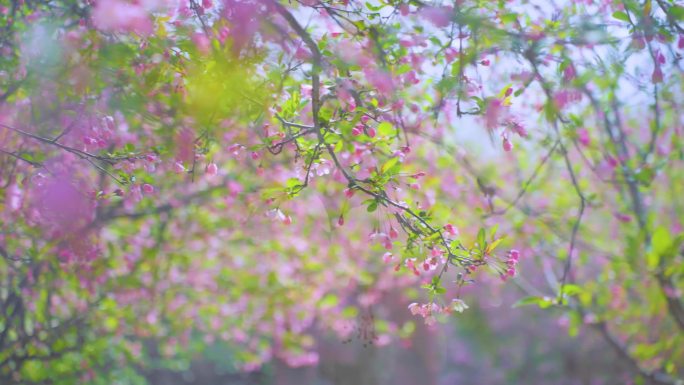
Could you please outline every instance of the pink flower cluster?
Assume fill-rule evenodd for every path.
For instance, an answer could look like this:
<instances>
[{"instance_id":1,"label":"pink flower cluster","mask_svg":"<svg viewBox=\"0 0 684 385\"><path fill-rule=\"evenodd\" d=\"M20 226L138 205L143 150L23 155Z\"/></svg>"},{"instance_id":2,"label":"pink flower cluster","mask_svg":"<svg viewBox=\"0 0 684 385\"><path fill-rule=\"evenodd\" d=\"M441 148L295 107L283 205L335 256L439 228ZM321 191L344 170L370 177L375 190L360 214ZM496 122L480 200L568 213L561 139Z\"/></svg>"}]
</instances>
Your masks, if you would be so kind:
<instances>
[{"instance_id":1,"label":"pink flower cluster","mask_svg":"<svg viewBox=\"0 0 684 385\"><path fill-rule=\"evenodd\" d=\"M392 227L389 235L385 233L381 232L375 232L369 235L369 239L372 241L376 241L382 244L386 250L391 250L393 246L393 239L397 239L395 238L398 237L398 233Z\"/></svg>"},{"instance_id":2,"label":"pink flower cluster","mask_svg":"<svg viewBox=\"0 0 684 385\"><path fill-rule=\"evenodd\" d=\"M506 269L505 273L500 274L502 280L505 281L509 278L513 277L517 274L516 267L519 261L520 252L515 249L511 249L507 254L507 258L505 261Z\"/></svg>"},{"instance_id":3,"label":"pink flower cluster","mask_svg":"<svg viewBox=\"0 0 684 385\"><path fill-rule=\"evenodd\" d=\"M423 317L426 325L431 326L436 325L436 320L435 315L440 314L451 314L451 308L444 306L439 306L433 302L425 304L411 303L408 308L412 315L419 315Z\"/></svg>"},{"instance_id":4,"label":"pink flower cluster","mask_svg":"<svg viewBox=\"0 0 684 385\"><path fill-rule=\"evenodd\" d=\"M419 315L423 317L426 325L431 326L437 323L435 316L439 314L444 314L448 315L455 311L461 313L469 307L464 301L458 298L452 300L452 302L450 306L445 305L441 306L433 302L424 304L412 303L408 306L408 308L412 315Z\"/></svg>"},{"instance_id":5,"label":"pink flower cluster","mask_svg":"<svg viewBox=\"0 0 684 385\"><path fill-rule=\"evenodd\" d=\"M117 0L109 0L105 1L97 1L93 11L92 18L95 26L103 31L112 32L131 32L143 35L148 35L152 33L154 29L153 23L150 17L150 13L164 6L164 2L160 1L150 0L142 2L129 2Z\"/></svg>"}]
</instances>

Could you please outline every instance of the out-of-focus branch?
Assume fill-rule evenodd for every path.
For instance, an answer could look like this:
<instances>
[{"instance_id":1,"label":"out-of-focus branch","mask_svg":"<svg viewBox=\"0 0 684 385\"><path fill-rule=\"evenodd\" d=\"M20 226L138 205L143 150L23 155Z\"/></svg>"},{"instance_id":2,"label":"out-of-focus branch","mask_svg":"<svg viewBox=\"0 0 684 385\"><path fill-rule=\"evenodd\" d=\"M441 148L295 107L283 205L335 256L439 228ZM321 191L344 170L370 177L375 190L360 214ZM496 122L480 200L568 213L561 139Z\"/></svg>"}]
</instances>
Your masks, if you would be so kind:
<instances>
[{"instance_id":1,"label":"out-of-focus branch","mask_svg":"<svg viewBox=\"0 0 684 385\"><path fill-rule=\"evenodd\" d=\"M639 229L643 233L645 238L646 248L650 246L652 234L647 225L647 212L643 202L643 198L633 171L628 162L629 158L629 154L624 136L624 130L620 120L616 118L615 128L623 134L617 138L613 131L613 126L604 114L603 127L612 143L615 147L617 152L617 158L620 165L630 199L633 212L636 218ZM684 307L680 300L670 295L674 286L670 278L666 276L664 272L663 259L661 258L659 269L655 274L656 279L666 300L668 311L670 315L680 330L684 331ZM595 97L588 89L584 88L584 93L588 96L598 113L598 102ZM618 115L617 105L614 102L611 106L613 110L614 114ZM655 114L659 114L658 109Z\"/></svg>"},{"instance_id":2,"label":"out-of-focus branch","mask_svg":"<svg viewBox=\"0 0 684 385\"><path fill-rule=\"evenodd\" d=\"M554 108L554 118L552 124L557 138L567 171L568 171L572 185L580 201L578 212L575 222L572 229L570 241L568 248L568 253L560 282L558 297L559 302L563 300L564 289L571 271L573 256L576 245L578 233L586 206L587 201L585 195L581 189L575 172L570 161L567 148L563 142L560 130L558 126L558 122L564 122L568 120L562 116L559 111ZM553 103L554 98L551 89L539 70L536 59L530 50L524 55L530 64L533 70L534 78L538 80L543 90L546 97L546 103Z\"/></svg>"},{"instance_id":3,"label":"out-of-focus branch","mask_svg":"<svg viewBox=\"0 0 684 385\"><path fill-rule=\"evenodd\" d=\"M349 173L341 163L333 149L329 144L325 143L324 132L324 128L321 128L319 119L320 101L320 78L319 74L322 66L322 56L317 45L309 33L303 28L292 14L282 5L276 1L272 2L280 15L284 17L290 26L305 43L312 53L312 111L314 126L319 139L319 143L324 143L327 151L334 163L336 167L343 175L348 182L350 188L354 188L371 196L384 205L393 207L404 212L421 224L430 232L427 236L437 234L442 245L448 253L449 261L456 260L463 262L463 258L456 256L453 251L450 243L444 235L442 229L437 229L430 224L421 216L405 205L395 202L387 196L386 191L375 192L363 186L361 182ZM449 264L445 263L439 275L440 279L446 271ZM420 232L414 235L421 237L426 236Z\"/></svg>"},{"instance_id":4,"label":"out-of-focus branch","mask_svg":"<svg viewBox=\"0 0 684 385\"><path fill-rule=\"evenodd\" d=\"M679 385L684 384L684 380L676 379L661 371L650 371L643 369L639 363L630 354L627 347L622 344L609 330L605 322L599 322L591 325L611 347L616 353L629 367L632 372L646 379L650 385Z\"/></svg>"}]
</instances>

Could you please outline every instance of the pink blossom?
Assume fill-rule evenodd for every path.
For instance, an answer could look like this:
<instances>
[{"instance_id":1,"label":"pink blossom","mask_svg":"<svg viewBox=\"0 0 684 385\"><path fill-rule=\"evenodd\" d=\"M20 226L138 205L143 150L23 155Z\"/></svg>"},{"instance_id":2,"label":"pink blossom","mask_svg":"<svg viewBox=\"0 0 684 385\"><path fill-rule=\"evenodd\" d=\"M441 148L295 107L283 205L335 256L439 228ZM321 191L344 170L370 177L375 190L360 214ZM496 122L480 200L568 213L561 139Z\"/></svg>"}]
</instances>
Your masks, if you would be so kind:
<instances>
[{"instance_id":1,"label":"pink blossom","mask_svg":"<svg viewBox=\"0 0 684 385\"><path fill-rule=\"evenodd\" d=\"M507 139L509 138L504 137L503 140L503 148L506 152L510 152L511 151L513 147L512 143Z\"/></svg>"},{"instance_id":2,"label":"pink blossom","mask_svg":"<svg viewBox=\"0 0 684 385\"><path fill-rule=\"evenodd\" d=\"M499 124L500 119L504 113L504 107L500 99L494 99L489 102L487 106L484 114L485 124L487 129L492 130L496 128Z\"/></svg>"},{"instance_id":3,"label":"pink blossom","mask_svg":"<svg viewBox=\"0 0 684 385\"><path fill-rule=\"evenodd\" d=\"M173 168L174 172L179 173L177 174L184 173L186 170L182 162L178 161L174 163Z\"/></svg>"},{"instance_id":4,"label":"pink blossom","mask_svg":"<svg viewBox=\"0 0 684 385\"><path fill-rule=\"evenodd\" d=\"M215 164L217 163L211 163L207 165L206 170L207 175L212 176L213 176L217 175L218 171L218 166Z\"/></svg>"},{"instance_id":5,"label":"pink blossom","mask_svg":"<svg viewBox=\"0 0 684 385\"><path fill-rule=\"evenodd\" d=\"M606 155L606 160L608 164L611 168L614 168L618 166L619 164L618 160L612 156L610 155Z\"/></svg>"},{"instance_id":6,"label":"pink blossom","mask_svg":"<svg viewBox=\"0 0 684 385\"><path fill-rule=\"evenodd\" d=\"M421 310L421 308L419 304L417 303L411 303L408 307L408 308L412 315L416 315L420 314Z\"/></svg>"},{"instance_id":7,"label":"pink blossom","mask_svg":"<svg viewBox=\"0 0 684 385\"><path fill-rule=\"evenodd\" d=\"M512 131L517 134L521 137L527 137L528 134L526 130L522 124L516 120L512 118L509 118L505 123L506 126Z\"/></svg>"},{"instance_id":8,"label":"pink blossom","mask_svg":"<svg viewBox=\"0 0 684 385\"><path fill-rule=\"evenodd\" d=\"M631 44L634 49L639 50L644 49L646 45L646 44L643 37L636 35L634 35L632 39L632 43Z\"/></svg>"},{"instance_id":9,"label":"pink blossom","mask_svg":"<svg viewBox=\"0 0 684 385\"><path fill-rule=\"evenodd\" d=\"M576 73L574 65L570 64L568 65L567 65L563 71L563 79L565 82L569 82L576 78Z\"/></svg>"},{"instance_id":10,"label":"pink blossom","mask_svg":"<svg viewBox=\"0 0 684 385\"><path fill-rule=\"evenodd\" d=\"M181 129L178 133L175 138L177 149L176 160L183 162L191 162L194 157L194 150L195 134L194 129L187 127Z\"/></svg>"},{"instance_id":11,"label":"pink blossom","mask_svg":"<svg viewBox=\"0 0 684 385\"><path fill-rule=\"evenodd\" d=\"M657 84L663 82L663 73L661 69L660 65L656 65L652 74L652 75L651 79L653 84Z\"/></svg>"},{"instance_id":12,"label":"pink blossom","mask_svg":"<svg viewBox=\"0 0 684 385\"><path fill-rule=\"evenodd\" d=\"M424 60L424 57L420 55L414 54L416 53L411 53L409 56L411 65L416 69L419 70L421 67Z\"/></svg>"},{"instance_id":13,"label":"pink blossom","mask_svg":"<svg viewBox=\"0 0 684 385\"><path fill-rule=\"evenodd\" d=\"M9 208L14 211L19 210L22 204L22 195L23 197L22 191L17 184L12 184L7 191L7 199Z\"/></svg>"},{"instance_id":14,"label":"pink blossom","mask_svg":"<svg viewBox=\"0 0 684 385\"><path fill-rule=\"evenodd\" d=\"M629 215L623 213L617 212L616 211L615 216L620 222L627 223L632 221L632 217Z\"/></svg>"},{"instance_id":15,"label":"pink blossom","mask_svg":"<svg viewBox=\"0 0 684 385\"><path fill-rule=\"evenodd\" d=\"M261 2L252 2L236 0L222 0L223 4L223 15L231 26L232 39L234 52L239 52L253 39L259 28L265 9L262 7Z\"/></svg>"},{"instance_id":16,"label":"pink blossom","mask_svg":"<svg viewBox=\"0 0 684 385\"><path fill-rule=\"evenodd\" d=\"M579 91L573 90L559 90L554 95L554 101L556 105L559 109L562 109L569 104L581 101L583 95Z\"/></svg>"},{"instance_id":17,"label":"pink blossom","mask_svg":"<svg viewBox=\"0 0 684 385\"><path fill-rule=\"evenodd\" d=\"M445 56L447 63L450 63L454 61L455 60L459 53L458 52L455 48L450 47L446 49L445 48L444 54L445 52Z\"/></svg>"},{"instance_id":18,"label":"pink blossom","mask_svg":"<svg viewBox=\"0 0 684 385\"><path fill-rule=\"evenodd\" d=\"M376 88L379 93L384 94L389 94L394 91L394 86L393 81L391 75L381 70L368 69L364 69L364 73L368 81L372 86Z\"/></svg>"},{"instance_id":19,"label":"pink blossom","mask_svg":"<svg viewBox=\"0 0 684 385\"><path fill-rule=\"evenodd\" d=\"M456 227L449 223L450 224L446 224L444 227L448 234L452 236L458 236L459 234L459 233Z\"/></svg>"},{"instance_id":20,"label":"pink blossom","mask_svg":"<svg viewBox=\"0 0 684 385\"><path fill-rule=\"evenodd\" d=\"M317 176L321 176L328 175L331 173L332 169L332 165L329 161L325 160L322 160L321 162L315 165L316 173Z\"/></svg>"},{"instance_id":21,"label":"pink blossom","mask_svg":"<svg viewBox=\"0 0 684 385\"><path fill-rule=\"evenodd\" d=\"M305 97L309 98L312 96L312 92L313 88L310 84L302 84L300 87L300 92L303 97Z\"/></svg>"},{"instance_id":22,"label":"pink blossom","mask_svg":"<svg viewBox=\"0 0 684 385\"><path fill-rule=\"evenodd\" d=\"M33 203L45 224L52 225L64 232L75 231L85 224L94 213L93 208L88 198L82 194L77 182L71 174L67 173L63 173L49 178L39 186L35 186L36 192Z\"/></svg>"},{"instance_id":23,"label":"pink blossom","mask_svg":"<svg viewBox=\"0 0 684 385\"><path fill-rule=\"evenodd\" d=\"M361 126L356 126L352 128L352 135L354 136L358 136L362 134L363 132L363 127Z\"/></svg>"},{"instance_id":24,"label":"pink blossom","mask_svg":"<svg viewBox=\"0 0 684 385\"><path fill-rule=\"evenodd\" d=\"M420 81L418 77L417 76L415 71L409 71L405 76L405 82L408 84L418 84Z\"/></svg>"},{"instance_id":25,"label":"pink blossom","mask_svg":"<svg viewBox=\"0 0 684 385\"><path fill-rule=\"evenodd\" d=\"M436 26L441 28L446 27L450 24L451 20L451 16L452 10L450 7L424 7L421 11L420 15L431 22Z\"/></svg>"},{"instance_id":26,"label":"pink blossom","mask_svg":"<svg viewBox=\"0 0 684 385\"><path fill-rule=\"evenodd\" d=\"M413 42L409 40L405 39L402 39L398 42L404 47L409 48L413 46Z\"/></svg>"},{"instance_id":27,"label":"pink blossom","mask_svg":"<svg viewBox=\"0 0 684 385\"><path fill-rule=\"evenodd\" d=\"M205 55L211 52L211 42L204 33L197 33L192 36L192 40L199 52Z\"/></svg>"},{"instance_id":28,"label":"pink blossom","mask_svg":"<svg viewBox=\"0 0 684 385\"><path fill-rule=\"evenodd\" d=\"M425 318L425 325L430 326L434 326L436 323L437 322L435 317L433 316L428 316L426 317Z\"/></svg>"},{"instance_id":29,"label":"pink blossom","mask_svg":"<svg viewBox=\"0 0 684 385\"><path fill-rule=\"evenodd\" d=\"M222 43L220 44L225 44L225 42L229 36L230 34L230 28L229 28L226 26L221 26L223 27L219 28L218 35L218 40Z\"/></svg>"},{"instance_id":30,"label":"pink blossom","mask_svg":"<svg viewBox=\"0 0 684 385\"><path fill-rule=\"evenodd\" d=\"M581 128L577 130L578 140L584 147L589 146L590 142L589 132L585 128Z\"/></svg>"},{"instance_id":31,"label":"pink blossom","mask_svg":"<svg viewBox=\"0 0 684 385\"><path fill-rule=\"evenodd\" d=\"M452 307L454 311L461 313L465 310L469 308L467 304L462 300L458 298L452 300Z\"/></svg>"},{"instance_id":32,"label":"pink blossom","mask_svg":"<svg viewBox=\"0 0 684 385\"><path fill-rule=\"evenodd\" d=\"M140 5L118 0L110 0L102 1L97 2L93 10L92 15L93 22L100 30L111 32L134 32L143 35L150 35L153 31L153 25L147 11Z\"/></svg>"}]
</instances>

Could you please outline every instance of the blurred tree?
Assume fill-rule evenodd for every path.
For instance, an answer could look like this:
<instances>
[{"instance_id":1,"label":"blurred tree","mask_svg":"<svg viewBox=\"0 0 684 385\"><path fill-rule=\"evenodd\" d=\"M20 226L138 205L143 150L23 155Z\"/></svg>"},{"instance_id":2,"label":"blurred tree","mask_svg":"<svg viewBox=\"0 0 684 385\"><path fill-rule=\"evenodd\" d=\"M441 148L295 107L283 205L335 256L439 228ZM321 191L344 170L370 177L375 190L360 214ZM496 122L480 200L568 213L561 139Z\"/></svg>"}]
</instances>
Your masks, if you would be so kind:
<instances>
[{"instance_id":1,"label":"blurred tree","mask_svg":"<svg viewBox=\"0 0 684 385\"><path fill-rule=\"evenodd\" d=\"M431 384L439 381L438 344L412 316L431 328L478 304L482 320L468 328L484 357L496 357L502 329L536 334L535 326L511 315L534 305L557 317L572 336L589 329L614 353L635 383L681 384L684 376L683 234L682 66L684 6L669 0L555 2L458 0L454 1L246 0L93 0L55 1L7 0L0 3L0 329L0 378L3 383L144 383L160 373L191 372L190 363L199 356L221 357L218 366L235 365L231 372L255 372L267 364L299 368L319 365L325 336L362 341L363 346L416 343L424 364L412 374ZM539 359L529 356L509 366L499 358L493 361L520 382ZM382 382L370 356L357 376L359 382ZM516 309L498 306L517 297ZM574 372L574 360L563 370Z\"/></svg>"}]
</instances>

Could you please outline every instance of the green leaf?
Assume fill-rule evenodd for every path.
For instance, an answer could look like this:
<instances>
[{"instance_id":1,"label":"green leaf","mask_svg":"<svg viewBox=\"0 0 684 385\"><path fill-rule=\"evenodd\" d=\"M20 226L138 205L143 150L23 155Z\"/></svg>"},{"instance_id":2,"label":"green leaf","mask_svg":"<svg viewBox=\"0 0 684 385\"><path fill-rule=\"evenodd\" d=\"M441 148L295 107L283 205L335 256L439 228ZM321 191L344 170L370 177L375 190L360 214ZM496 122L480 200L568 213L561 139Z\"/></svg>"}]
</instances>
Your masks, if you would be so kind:
<instances>
[{"instance_id":1,"label":"green leaf","mask_svg":"<svg viewBox=\"0 0 684 385\"><path fill-rule=\"evenodd\" d=\"M399 336L403 338L407 338L411 336L415 330L415 323L411 321L407 321L409 322L404 323L399 332Z\"/></svg>"},{"instance_id":2,"label":"green leaf","mask_svg":"<svg viewBox=\"0 0 684 385\"><path fill-rule=\"evenodd\" d=\"M119 324L118 319L113 317L107 317L105 320L104 325L107 331L115 331L117 328Z\"/></svg>"},{"instance_id":3,"label":"green leaf","mask_svg":"<svg viewBox=\"0 0 684 385\"><path fill-rule=\"evenodd\" d=\"M330 308L335 306L339 303L339 299L336 295L332 294L328 294L322 298L319 303L319 305L323 308Z\"/></svg>"},{"instance_id":4,"label":"green leaf","mask_svg":"<svg viewBox=\"0 0 684 385\"><path fill-rule=\"evenodd\" d=\"M398 164L399 158L397 157L393 157L388 160L382 165L381 170L382 173L387 173L387 171L391 169L396 165Z\"/></svg>"},{"instance_id":5,"label":"green leaf","mask_svg":"<svg viewBox=\"0 0 684 385\"><path fill-rule=\"evenodd\" d=\"M299 179L297 178L289 178L286 182L286 187L289 188L293 188L301 185L301 183Z\"/></svg>"},{"instance_id":6,"label":"green leaf","mask_svg":"<svg viewBox=\"0 0 684 385\"><path fill-rule=\"evenodd\" d=\"M451 244L453 250L453 254L458 257L464 258L468 258L470 257L470 253L469 251L458 248L458 243L459 242L455 241Z\"/></svg>"},{"instance_id":7,"label":"green leaf","mask_svg":"<svg viewBox=\"0 0 684 385\"><path fill-rule=\"evenodd\" d=\"M633 348L633 352L635 356L642 360L648 360L653 358L657 356L662 353L662 348L657 344L638 344Z\"/></svg>"},{"instance_id":8,"label":"green leaf","mask_svg":"<svg viewBox=\"0 0 684 385\"><path fill-rule=\"evenodd\" d=\"M384 136L392 136L396 135L396 130L391 123L387 122L381 122L378 126L378 131L379 135Z\"/></svg>"},{"instance_id":9,"label":"green leaf","mask_svg":"<svg viewBox=\"0 0 684 385\"><path fill-rule=\"evenodd\" d=\"M503 241L504 237L503 237L493 241L492 243L488 245L486 249L486 253L489 254L494 251L499 244Z\"/></svg>"},{"instance_id":10,"label":"green leaf","mask_svg":"<svg viewBox=\"0 0 684 385\"><path fill-rule=\"evenodd\" d=\"M518 14L514 13L507 13L509 14L504 14L500 16L502 22L506 24L507 23L515 23L518 17Z\"/></svg>"},{"instance_id":11,"label":"green leaf","mask_svg":"<svg viewBox=\"0 0 684 385\"><path fill-rule=\"evenodd\" d=\"M558 111L555 105L552 101L547 101L549 102L545 103L544 108L545 116L548 122L554 122Z\"/></svg>"},{"instance_id":12,"label":"green leaf","mask_svg":"<svg viewBox=\"0 0 684 385\"><path fill-rule=\"evenodd\" d=\"M378 11L382 9L385 5L383 4L376 6L370 3L371 2L366 2L365 4L368 9L372 11Z\"/></svg>"},{"instance_id":13,"label":"green leaf","mask_svg":"<svg viewBox=\"0 0 684 385\"><path fill-rule=\"evenodd\" d=\"M630 21L628 14L622 11L617 11L612 14L613 18L623 21L628 22Z\"/></svg>"},{"instance_id":14,"label":"green leaf","mask_svg":"<svg viewBox=\"0 0 684 385\"><path fill-rule=\"evenodd\" d=\"M669 247L672 241L669 231L665 227L661 226L654 231L651 242L652 246L652 251L658 254L664 253Z\"/></svg>"},{"instance_id":15,"label":"green leaf","mask_svg":"<svg viewBox=\"0 0 684 385\"><path fill-rule=\"evenodd\" d=\"M490 238L493 242L495 240L497 231L498 231L499 225L500 224L494 224L490 229Z\"/></svg>"},{"instance_id":16,"label":"green leaf","mask_svg":"<svg viewBox=\"0 0 684 385\"><path fill-rule=\"evenodd\" d=\"M480 228L478 232L477 238L477 242L480 249L484 249L486 246L486 233L484 228Z\"/></svg>"},{"instance_id":17,"label":"green leaf","mask_svg":"<svg viewBox=\"0 0 684 385\"><path fill-rule=\"evenodd\" d=\"M369 212L373 212L377 209L378 205L377 201L374 201L368 205L367 210Z\"/></svg>"},{"instance_id":18,"label":"green leaf","mask_svg":"<svg viewBox=\"0 0 684 385\"><path fill-rule=\"evenodd\" d=\"M407 64L402 64L396 69L395 74L397 75L401 75L410 72L413 68L411 65Z\"/></svg>"},{"instance_id":19,"label":"green leaf","mask_svg":"<svg viewBox=\"0 0 684 385\"><path fill-rule=\"evenodd\" d=\"M427 289L434 295L446 294L446 289L440 285L440 279L438 276L434 276L431 283L427 285L426 286L426 290Z\"/></svg>"},{"instance_id":20,"label":"green leaf","mask_svg":"<svg viewBox=\"0 0 684 385\"><path fill-rule=\"evenodd\" d=\"M643 168L638 169L634 175L637 181L641 184L647 187L651 184L655 177L655 172L652 168L648 166L644 166Z\"/></svg>"},{"instance_id":21,"label":"green leaf","mask_svg":"<svg viewBox=\"0 0 684 385\"><path fill-rule=\"evenodd\" d=\"M674 18L679 21L684 21L684 6L674 5L669 8L668 13Z\"/></svg>"},{"instance_id":22,"label":"green leaf","mask_svg":"<svg viewBox=\"0 0 684 385\"><path fill-rule=\"evenodd\" d=\"M347 306L342 312L342 317L348 319L355 317L358 315L358 309L352 306Z\"/></svg>"},{"instance_id":23,"label":"green leaf","mask_svg":"<svg viewBox=\"0 0 684 385\"><path fill-rule=\"evenodd\" d=\"M563 292L565 295L572 296L578 295L584 292L583 288L577 285L573 284L566 284L563 289Z\"/></svg>"},{"instance_id":24,"label":"green leaf","mask_svg":"<svg viewBox=\"0 0 684 385\"><path fill-rule=\"evenodd\" d=\"M518 301L514 304L513 303L513 308L518 307L530 305L537 305L545 301L545 297L531 296L530 297L526 297Z\"/></svg>"},{"instance_id":25,"label":"green leaf","mask_svg":"<svg viewBox=\"0 0 684 385\"><path fill-rule=\"evenodd\" d=\"M647 264L650 269L655 269L660 263L661 258L668 250L671 244L672 244L672 240L669 232L666 228L661 226L657 228L653 234L651 241L651 249L647 256Z\"/></svg>"},{"instance_id":26,"label":"green leaf","mask_svg":"<svg viewBox=\"0 0 684 385\"><path fill-rule=\"evenodd\" d=\"M554 299L547 297L531 296L522 299L513 304L513 307L517 307L531 305L537 305L541 309L545 309L550 307L554 305L555 303Z\"/></svg>"},{"instance_id":27,"label":"green leaf","mask_svg":"<svg viewBox=\"0 0 684 385\"><path fill-rule=\"evenodd\" d=\"M40 382L47 378L48 374L44 367L43 363L39 361L27 361L24 365L22 369L22 373L27 380L34 382Z\"/></svg>"},{"instance_id":28,"label":"green leaf","mask_svg":"<svg viewBox=\"0 0 684 385\"><path fill-rule=\"evenodd\" d=\"M510 87L511 89L513 85L512 83L509 83L502 87L500 91L497 95L498 98L503 99L506 95L506 93Z\"/></svg>"}]
</instances>

